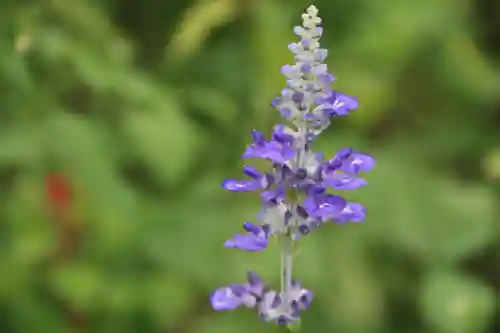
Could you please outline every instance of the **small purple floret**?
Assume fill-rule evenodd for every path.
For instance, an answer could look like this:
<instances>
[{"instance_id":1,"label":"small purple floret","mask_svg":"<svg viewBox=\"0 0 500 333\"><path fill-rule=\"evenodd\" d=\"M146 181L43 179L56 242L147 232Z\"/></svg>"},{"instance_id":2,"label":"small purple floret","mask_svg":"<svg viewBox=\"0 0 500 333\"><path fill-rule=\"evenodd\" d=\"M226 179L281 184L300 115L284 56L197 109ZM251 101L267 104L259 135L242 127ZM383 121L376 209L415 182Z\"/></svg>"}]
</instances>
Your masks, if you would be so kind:
<instances>
[{"instance_id":1,"label":"small purple floret","mask_svg":"<svg viewBox=\"0 0 500 333\"><path fill-rule=\"evenodd\" d=\"M303 205L308 214L312 217L324 221L333 219L336 217L343 211L347 204L346 200L340 196L331 194L325 194L306 198Z\"/></svg>"},{"instance_id":2,"label":"small purple floret","mask_svg":"<svg viewBox=\"0 0 500 333\"><path fill-rule=\"evenodd\" d=\"M268 243L268 234L262 226L255 225L250 222L245 222L243 225L244 229L249 233L245 234L234 234L232 239L226 241L224 244L224 247L241 249L249 251L262 251L267 247Z\"/></svg>"},{"instance_id":3,"label":"small purple floret","mask_svg":"<svg viewBox=\"0 0 500 333\"><path fill-rule=\"evenodd\" d=\"M253 191L261 188L262 187L259 181L255 180L244 180L226 179L220 184L226 189L232 191L242 192L249 191Z\"/></svg>"},{"instance_id":4,"label":"small purple floret","mask_svg":"<svg viewBox=\"0 0 500 333\"><path fill-rule=\"evenodd\" d=\"M327 162L323 172L323 177L325 184L336 190L352 190L368 185L367 181L359 177L358 174L361 171L370 171L373 167L375 163L375 159L370 155L357 152L353 152L351 148L344 148L336 154L331 160Z\"/></svg>"},{"instance_id":5,"label":"small purple floret","mask_svg":"<svg viewBox=\"0 0 500 333\"><path fill-rule=\"evenodd\" d=\"M359 222L363 221L366 215L366 210L364 206L358 203L348 203L342 212L334 218L334 221L340 223L346 223L350 221L353 222Z\"/></svg>"}]
</instances>

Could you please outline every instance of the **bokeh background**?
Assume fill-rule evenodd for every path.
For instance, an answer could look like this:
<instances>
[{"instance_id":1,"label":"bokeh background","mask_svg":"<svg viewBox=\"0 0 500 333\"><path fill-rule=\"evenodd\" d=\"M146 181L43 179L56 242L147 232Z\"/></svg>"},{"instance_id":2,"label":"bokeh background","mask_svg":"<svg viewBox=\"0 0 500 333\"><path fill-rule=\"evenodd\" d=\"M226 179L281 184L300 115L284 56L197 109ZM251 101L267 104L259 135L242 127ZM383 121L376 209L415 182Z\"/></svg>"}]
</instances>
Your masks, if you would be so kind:
<instances>
[{"instance_id":1,"label":"bokeh background","mask_svg":"<svg viewBox=\"0 0 500 333\"><path fill-rule=\"evenodd\" d=\"M292 32L308 2L299 0L5 0L0 2L0 333L154 333L277 333L281 329L261 323L251 310L216 313L209 307L208 295L215 287L244 280L246 269L254 269L276 287L279 283L279 257L276 248L251 254L223 248L221 244L259 211L257 195L226 193L219 185L224 178L240 176L243 162L239 159L254 127L268 133L280 117L269 105L285 83L278 69L293 59L286 46L297 39ZM322 44L330 50L328 65L338 78L337 89L358 97L362 106L347 118L336 121L315 146L329 155L347 144L377 156L377 168L367 176L371 186L347 194L347 198L365 203L369 213L365 223L358 225L330 225L304 239L296 267L296 276L316 294L311 309L303 315L303 333L491 333L500 331L500 228L498 222L500 191L500 2L491 0L319 0L315 3L326 26Z\"/></svg>"}]
</instances>

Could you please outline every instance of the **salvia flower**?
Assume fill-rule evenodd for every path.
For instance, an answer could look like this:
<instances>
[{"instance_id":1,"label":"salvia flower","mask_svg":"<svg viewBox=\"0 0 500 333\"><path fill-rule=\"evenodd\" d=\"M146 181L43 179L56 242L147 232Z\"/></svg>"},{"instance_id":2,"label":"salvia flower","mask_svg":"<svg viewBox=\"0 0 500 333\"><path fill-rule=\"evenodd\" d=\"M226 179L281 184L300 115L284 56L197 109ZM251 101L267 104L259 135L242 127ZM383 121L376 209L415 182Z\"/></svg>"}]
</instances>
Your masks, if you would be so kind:
<instances>
[{"instance_id":1,"label":"salvia flower","mask_svg":"<svg viewBox=\"0 0 500 333\"><path fill-rule=\"evenodd\" d=\"M232 239L229 240L224 243L225 247L242 249L250 251L258 251L262 250L266 248L268 243L268 237L269 229L268 225L261 225L263 226L256 225L250 222L246 222L242 225L247 232L246 234L235 234Z\"/></svg>"},{"instance_id":2,"label":"salvia flower","mask_svg":"<svg viewBox=\"0 0 500 333\"><path fill-rule=\"evenodd\" d=\"M312 299L312 293L304 288L296 281L291 281L291 287L286 294L275 291L265 286L261 278L255 272L247 271L247 282L240 284L234 284L222 287L214 291L211 296L211 303L215 310L231 310L240 307L255 308L262 319L266 321L273 321L280 324L284 324L295 321L299 319L300 312L307 309Z\"/></svg>"},{"instance_id":3,"label":"salvia flower","mask_svg":"<svg viewBox=\"0 0 500 333\"><path fill-rule=\"evenodd\" d=\"M364 220L367 212L362 204L348 201L343 197L330 191L358 189L368 184L360 173L372 170L375 164L374 157L347 147L341 148L331 159L325 159L322 153L312 151L312 147L318 135L327 128L335 117L346 116L360 105L356 98L330 88L335 79L323 62L327 56L327 50L320 48L319 39L323 32L317 8L311 5L302 16L303 24L293 30L301 41L289 45L289 50L294 54L295 64L282 66L281 71L286 79L286 86L271 104L285 119L285 123L276 125L270 137L256 130L252 130L252 142L243 153L242 159L258 158L268 161L270 165L268 170L263 171L249 165L244 165L243 172L247 179L227 179L221 183L225 189L236 192L259 191L263 207L257 217L258 223L243 222L244 233L235 234L224 243L225 247L259 252L266 248L271 237L277 237L282 245L281 256L281 287L279 292L269 288L256 273L248 271L246 283L229 285L218 289L211 295L211 304L215 310L229 310L244 306L255 309L263 321L283 324L298 323L301 311L306 310L312 301L312 293L292 278L293 250L295 241L330 222L337 224L357 223Z\"/></svg>"}]
</instances>

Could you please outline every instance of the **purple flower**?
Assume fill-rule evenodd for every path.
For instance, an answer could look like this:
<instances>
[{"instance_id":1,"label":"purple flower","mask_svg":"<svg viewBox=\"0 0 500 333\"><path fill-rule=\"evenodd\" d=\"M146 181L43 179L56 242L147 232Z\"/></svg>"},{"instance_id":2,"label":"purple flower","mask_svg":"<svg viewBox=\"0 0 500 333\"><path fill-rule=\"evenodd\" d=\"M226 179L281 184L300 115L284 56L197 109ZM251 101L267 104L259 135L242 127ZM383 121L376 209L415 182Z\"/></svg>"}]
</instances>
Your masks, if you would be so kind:
<instances>
[{"instance_id":1,"label":"purple flower","mask_svg":"<svg viewBox=\"0 0 500 333\"><path fill-rule=\"evenodd\" d=\"M330 220L335 218L341 214L347 204L346 200L340 196L331 194L324 194L320 195L309 197L305 199L303 206L309 216L315 219L323 221Z\"/></svg>"},{"instance_id":2,"label":"purple flower","mask_svg":"<svg viewBox=\"0 0 500 333\"><path fill-rule=\"evenodd\" d=\"M246 286L242 285L232 285L230 286L222 287L214 291L210 297L212 306L216 310L231 310L236 308L242 305L246 305L247 307L251 307L255 306L256 302L256 298L247 292Z\"/></svg>"},{"instance_id":3,"label":"purple flower","mask_svg":"<svg viewBox=\"0 0 500 333\"><path fill-rule=\"evenodd\" d=\"M255 307L258 301L264 293L265 289L261 278L253 271L247 271L247 283L243 284L234 284L222 287L213 292L210 298L211 305L216 310L231 310L243 305L250 308Z\"/></svg>"},{"instance_id":4,"label":"purple flower","mask_svg":"<svg viewBox=\"0 0 500 333\"><path fill-rule=\"evenodd\" d=\"M350 190L359 188L368 184L363 178L358 177L358 173L361 171L370 171L373 167L375 163L375 159L370 155L357 152L353 152L351 148L344 148L329 161L327 163L323 171L323 175L324 183L336 190Z\"/></svg>"},{"instance_id":5,"label":"purple flower","mask_svg":"<svg viewBox=\"0 0 500 333\"><path fill-rule=\"evenodd\" d=\"M353 176L355 175L345 173L341 170L333 172L325 177L325 183L334 189L339 190L351 190L359 188L368 184L364 179Z\"/></svg>"},{"instance_id":6,"label":"purple flower","mask_svg":"<svg viewBox=\"0 0 500 333\"><path fill-rule=\"evenodd\" d=\"M284 185L282 184L278 184L277 186L272 189L266 190L261 193L261 197L267 202L280 202L284 200L285 198L286 190Z\"/></svg>"},{"instance_id":7,"label":"purple flower","mask_svg":"<svg viewBox=\"0 0 500 333\"><path fill-rule=\"evenodd\" d=\"M274 181L273 177L271 175L262 173L252 166L246 165L243 169L244 174L254 179L247 180L243 180L227 179L221 183L222 187L231 191L241 192L252 191L259 189L264 189L272 185Z\"/></svg>"},{"instance_id":8,"label":"purple flower","mask_svg":"<svg viewBox=\"0 0 500 333\"><path fill-rule=\"evenodd\" d=\"M286 177L283 172L284 168L277 165L273 174L268 173L263 174L252 166L246 165L243 170L245 174L254 179L246 180L226 179L221 184L221 186L228 190L236 192L245 192L258 190L262 190L261 197L267 202L280 202L284 200L285 196L286 187L283 181L283 177ZM280 182L276 181L280 179Z\"/></svg>"},{"instance_id":9,"label":"purple flower","mask_svg":"<svg viewBox=\"0 0 500 333\"><path fill-rule=\"evenodd\" d=\"M359 173L369 171L375 166L375 158L347 147L340 150L329 160L325 160L322 154L312 150L314 142L319 134L328 127L334 118L347 115L360 106L356 98L329 88L335 79L324 62L328 54L327 50L320 47L319 40L324 31L316 7L310 6L302 17L304 23L293 32L301 38L298 42L289 44L289 50L294 54L295 64L282 66L281 71L286 79L286 86L271 103L290 124L290 128L282 124L275 126L269 141L260 131L252 130L252 144L247 147L241 158L260 158L272 163L267 173L248 165L244 166L243 171L248 178L243 180L227 179L221 183L224 188L234 192L260 191L262 209L257 217L259 224L248 222L242 224L247 233L235 235L224 243L225 247L254 251L260 251L266 248L271 237L279 237L281 249L281 287L279 292L265 286L261 278L250 270L247 275L247 283L230 285L217 289L210 298L213 308L217 310L228 310L243 306L254 308L264 321L285 325L299 320L300 313L308 308L312 299L312 293L293 280L292 264L294 255L294 242L329 222L344 224L363 221L366 215L365 207L359 203L346 201L343 197L336 194L327 193L327 187L336 190L353 190L368 184Z\"/></svg>"},{"instance_id":10,"label":"purple flower","mask_svg":"<svg viewBox=\"0 0 500 333\"><path fill-rule=\"evenodd\" d=\"M254 224L250 222L246 222L242 225L247 232L246 234L234 234L233 239L227 240L224 244L225 247L242 249L249 251L260 251L266 248L268 243L268 239L269 227L266 225L259 226Z\"/></svg>"},{"instance_id":11,"label":"purple flower","mask_svg":"<svg viewBox=\"0 0 500 333\"><path fill-rule=\"evenodd\" d=\"M363 221L366 215L366 210L364 206L358 203L350 202L345 206L341 213L334 218L334 222L342 223L346 223L350 221L353 222L359 222Z\"/></svg>"},{"instance_id":12,"label":"purple flower","mask_svg":"<svg viewBox=\"0 0 500 333\"><path fill-rule=\"evenodd\" d=\"M285 324L299 319L300 312L309 308L312 298L312 293L308 290L301 287L300 283L293 281L286 293L280 293L266 287L263 283L262 279L255 272L247 271L247 283L243 284L234 284L222 287L214 291L210 298L211 305L216 310L232 310L242 306L250 308L256 308L260 318L267 322L275 322L279 324Z\"/></svg>"},{"instance_id":13,"label":"purple flower","mask_svg":"<svg viewBox=\"0 0 500 333\"><path fill-rule=\"evenodd\" d=\"M357 98L353 97L337 91L329 90L326 96L319 96L316 100L316 105L321 106L321 109L329 115L330 117L335 116L344 116L348 115L348 112L353 110L359 107L359 104Z\"/></svg>"},{"instance_id":14,"label":"purple flower","mask_svg":"<svg viewBox=\"0 0 500 333\"><path fill-rule=\"evenodd\" d=\"M354 152L350 157L350 166L354 167L358 169L358 171L371 171L375 165L376 159L372 156L367 154L356 152Z\"/></svg>"},{"instance_id":15,"label":"purple flower","mask_svg":"<svg viewBox=\"0 0 500 333\"><path fill-rule=\"evenodd\" d=\"M245 159L250 158L258 158L265 159L278 164L283 164L290 160L295 154L295 150L292 146L293 141L293 137L286 134L280 129L276 129L273 134L271 140L266 141L262 133L255 130L253 132L253 144L249 146L241 157Z\"/></svg>"}]
</instances>

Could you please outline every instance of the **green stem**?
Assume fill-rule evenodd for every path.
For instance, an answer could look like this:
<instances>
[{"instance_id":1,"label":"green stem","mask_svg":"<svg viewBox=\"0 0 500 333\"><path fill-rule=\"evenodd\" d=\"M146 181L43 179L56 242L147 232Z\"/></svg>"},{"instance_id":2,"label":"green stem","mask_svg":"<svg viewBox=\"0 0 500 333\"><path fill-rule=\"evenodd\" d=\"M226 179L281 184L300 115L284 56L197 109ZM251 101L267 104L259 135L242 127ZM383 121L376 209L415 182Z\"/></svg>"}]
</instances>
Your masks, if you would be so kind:
<instances>
[{"instance_id":1,"label":"green stem","mask_svg":"<svg viewBox=\"0 0 500 333\"><path fill-rule=\"evenodd\" d=\"M288 235L283 235L282 239L281 270L281 291L284 299L285 305L286 303L288 307L288 299L287 301L288 294L292 287L292 280L293 258L293 239Z\"/></svg>"},{"instance_id":2,"label":"green stem","mask_svg":"<svg viewBox=\"0 0 500 333\"><path fill-rule=\"evenodd\" d=\"M294 241L292 235L292 233L289 229L285 234L280 237L282 249L281 256L281 293L283 297L283 300L287 307L290 306L289 298L289 294L292 288L292 282ZM293 210L300 201L301 193L296 189L291 189L289 197L289 203L288 203L290 210ZM303 162L302 159L302 150L299 149L295 158L295 167L302 167ZM305 131L304 133L304 141L305 139Z\"/></svg>"}]
</instances>

